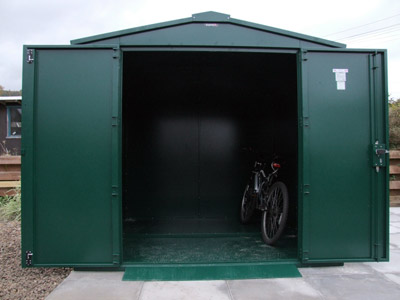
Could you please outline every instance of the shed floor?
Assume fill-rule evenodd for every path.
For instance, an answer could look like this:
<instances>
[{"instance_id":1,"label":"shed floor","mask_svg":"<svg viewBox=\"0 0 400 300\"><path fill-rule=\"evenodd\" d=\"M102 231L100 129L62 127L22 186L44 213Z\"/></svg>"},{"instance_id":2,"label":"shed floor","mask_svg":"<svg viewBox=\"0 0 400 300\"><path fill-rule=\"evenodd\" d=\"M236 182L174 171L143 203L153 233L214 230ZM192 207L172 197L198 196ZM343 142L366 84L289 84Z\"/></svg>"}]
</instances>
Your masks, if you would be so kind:
<instances>
[{"instance_id":1,"label":"shed floor","mask_svg":"<svg viewBox=\"0 0 400 300\"><path fill-rule=\"evenodd\" d=\"M216 220L192 219L190 220L179 220L137 221L125 224L124 241L124 261L125 265L136 264L148 264L213 263L243 263L289 261L297 260L297 237L289 233L282 237L274 247L266 245L262 240L258 222L250 225L243 225L225 220Z\"/></svg>"}]
</instances>

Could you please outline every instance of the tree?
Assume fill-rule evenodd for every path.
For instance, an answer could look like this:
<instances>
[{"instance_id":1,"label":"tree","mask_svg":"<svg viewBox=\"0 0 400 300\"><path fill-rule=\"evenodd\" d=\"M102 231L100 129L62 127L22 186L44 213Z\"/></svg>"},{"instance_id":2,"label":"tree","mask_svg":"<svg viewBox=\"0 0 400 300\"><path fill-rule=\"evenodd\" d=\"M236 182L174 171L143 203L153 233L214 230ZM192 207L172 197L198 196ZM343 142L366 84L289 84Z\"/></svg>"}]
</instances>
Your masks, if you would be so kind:
<instances>
[{"instance_id":1,"label":"tree","mask_svg":"<svg viewBox=\"0 0 400 300\"><path fill-rule=\"evenodd\" d=\"M21 96L22 94L22 90L19 91L5 90L3 86L1 84L0 87L0 96Z\"/></svg>"}]
</instances>

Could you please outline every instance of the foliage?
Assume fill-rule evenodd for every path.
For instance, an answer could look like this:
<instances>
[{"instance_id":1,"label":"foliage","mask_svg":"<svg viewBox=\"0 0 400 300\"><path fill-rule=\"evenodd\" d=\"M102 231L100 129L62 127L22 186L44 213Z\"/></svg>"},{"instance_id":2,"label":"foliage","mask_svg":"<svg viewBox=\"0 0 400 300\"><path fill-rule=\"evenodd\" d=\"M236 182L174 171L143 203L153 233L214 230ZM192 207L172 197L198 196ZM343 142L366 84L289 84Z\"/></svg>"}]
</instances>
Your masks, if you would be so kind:
<instances>
[{"instance_id":1,"label":"foliage","mask_svg":"<svg viewBox=\"0 0 400 300\"><path fill-rule=\"evenodd\" d=\"M20 220L21 218L21 189L22 188L18 187L13 190L16 193L12 195L8 195L1 197L0 198L0 216L2 219L9 220Z\"/></svg>"},{"instance_id":2,"label":"foliage","mask_svg":"<svg viewBox=\"0 0 400 300\"><path fill-rule=\"evenodd\" d=\"M0 96L21 96L22 94L22 90L19 91L5 90L3 86L0 85Z\"/></svg>"}]
</instances>

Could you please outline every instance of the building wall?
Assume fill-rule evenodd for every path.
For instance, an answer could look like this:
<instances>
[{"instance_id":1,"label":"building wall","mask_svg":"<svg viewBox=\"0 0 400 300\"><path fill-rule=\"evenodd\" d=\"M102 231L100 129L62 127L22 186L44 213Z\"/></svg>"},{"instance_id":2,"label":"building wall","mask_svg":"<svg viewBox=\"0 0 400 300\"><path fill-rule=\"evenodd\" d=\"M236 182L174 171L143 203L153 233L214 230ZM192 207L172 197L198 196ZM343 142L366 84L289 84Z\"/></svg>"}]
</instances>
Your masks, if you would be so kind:
<instances>
[{"instance_id":1,"label":"building wall","mask_svg":"<svg viewBox=\"0 0 400 300\"><path fill-rule=\"evenodd\" d=\"M8 154L7 153L7 152L12 155L20 155L21 145L21 139L19 138L7 138L7 108L6 104L2 103L0 105L0 144L1 142L0 149L0 155Z\"/></svg>"}]
</instances>

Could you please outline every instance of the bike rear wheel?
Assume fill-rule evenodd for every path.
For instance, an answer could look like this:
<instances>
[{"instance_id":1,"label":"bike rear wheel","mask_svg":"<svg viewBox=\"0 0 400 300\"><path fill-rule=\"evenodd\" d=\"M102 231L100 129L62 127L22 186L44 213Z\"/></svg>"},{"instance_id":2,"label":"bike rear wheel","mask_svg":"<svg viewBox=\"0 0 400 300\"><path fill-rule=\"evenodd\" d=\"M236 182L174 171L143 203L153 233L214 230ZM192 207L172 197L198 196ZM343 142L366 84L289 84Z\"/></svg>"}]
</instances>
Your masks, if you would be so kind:
<instances>
[{"instance_id":1,"label":"bike rear wheel","mask_svg":"<svg viewBox=\"0 0 400 300\"><path fill-rule=\"evenodd\" d=\"M275 243L279 239L283 232L285 227L288 216L288 212L289 200L288 191L286 185L282 182L276 182L271 186L267 201L266 210L263 211L262 218L261 231L263 240L266 244L271 245Z\"/></svg>"},{"instance_id":2,"label":"bike rear wheel","mask_svg":"<svg viewBox=\"0 0 400 300\"><path fill-rule=\"evenodd\" d=\"M242 224L248 223L254 212L255 208L256 201L255 200L250 194L250 187L248 184L246 187L242 198L240 216L240 220Z\"/></svg>"}]
</instances>

